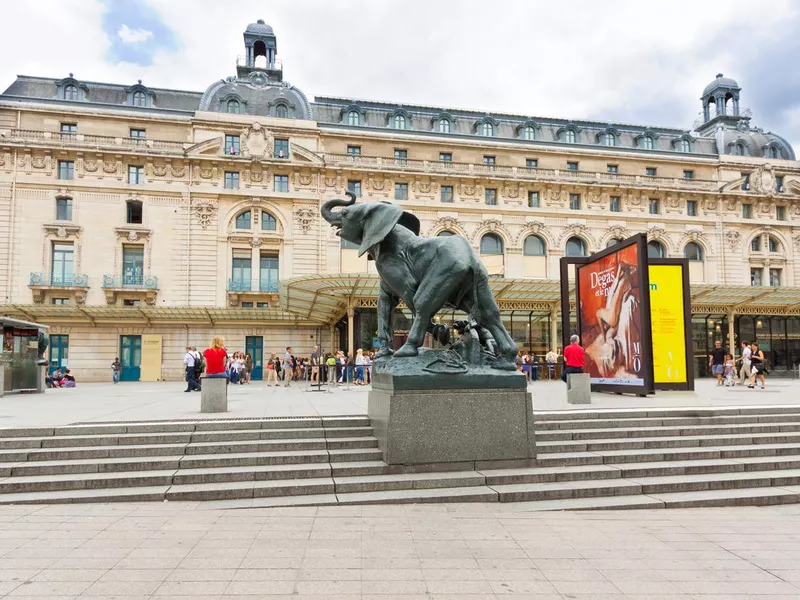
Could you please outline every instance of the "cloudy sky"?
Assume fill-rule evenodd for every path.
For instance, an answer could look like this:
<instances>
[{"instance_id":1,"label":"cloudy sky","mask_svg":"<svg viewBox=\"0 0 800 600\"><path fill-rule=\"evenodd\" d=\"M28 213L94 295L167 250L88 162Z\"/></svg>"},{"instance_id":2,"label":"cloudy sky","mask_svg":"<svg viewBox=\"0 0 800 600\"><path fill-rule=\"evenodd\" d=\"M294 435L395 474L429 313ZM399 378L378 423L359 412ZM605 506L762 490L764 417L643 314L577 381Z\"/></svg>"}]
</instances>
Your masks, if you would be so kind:
<instances>
[{"instance_id":1,"label":"cloudy sky","mask_svg":"<svg viewBox=\"0 0 800 600\"><path fill-rule=\"evenodd\" d=\"M786 136L800 151L800 70L795 65L800 52L800 3L792 0L726 0L722 3L679 0L494 0L273 0L269 2L202 0L41 0L4 4L3 13L8 26L0 37L0 89L5 89L18 74L64 77L71 71L80 79L130 84L141 78L146 85L202 91L216 79L235 73L235 58L243 53L242 30L259 17L274 27L286 79L313 96L337 96L505 112L690 128L700 111L699 94L718 71L736 79L743 88L741 105L754 110L753 124Z\"/></svg>"}]
</instances>

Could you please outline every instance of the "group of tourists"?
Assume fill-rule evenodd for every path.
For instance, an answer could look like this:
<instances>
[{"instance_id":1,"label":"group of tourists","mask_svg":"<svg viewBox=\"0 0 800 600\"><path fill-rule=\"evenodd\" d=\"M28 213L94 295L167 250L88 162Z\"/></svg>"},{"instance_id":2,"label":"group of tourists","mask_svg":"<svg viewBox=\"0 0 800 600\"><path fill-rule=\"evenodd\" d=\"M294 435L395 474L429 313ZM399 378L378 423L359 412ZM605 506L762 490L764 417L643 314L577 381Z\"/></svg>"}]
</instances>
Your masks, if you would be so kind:
<instances>
[{"instance_id":1,"label":"group of tourists","mask_svg":"<svg viewBox=\"0 0 800 600\"><path fill-rule=\"evenodd\" d=\"M747 384L748 389L755 389L760 381L760 388L765 389L765 376L769 374L764 354L757 342L748 343L747 341L741 341L741 352L739 357L735 358L733 354L723 347L721 341L716 341L715 346L709 355L709 366L713 374L717 379L717 385L730 387Z\"/></svg>"},{"instance_id":2,"label":"group of tourists","mask_svg":"<svg viewBox=\"0 0 800 600\"><path fill-rule=\"evenodd\" d=\"M561 357L555 350L549 350L542 359L533 352L521 351L516 358L517 370L522 372L529 381L534 381L548 379L552 380L558 378L558 372L560 368L563 374L563 366L560 361Z\"/></svg>"},{"instance_id":3,"label":"group of tourists","mask_svg":"<svg viewBox=\"0 0 800 600\"><path fill-rule=\"evenodd\" d=\"M62 372L61 368L59 367L49 375L45 377L45 383L48 388L72 388L76 387L76 382L74 377L71 373L69 369L66 369Z\"/></svg>"}]
</instances>

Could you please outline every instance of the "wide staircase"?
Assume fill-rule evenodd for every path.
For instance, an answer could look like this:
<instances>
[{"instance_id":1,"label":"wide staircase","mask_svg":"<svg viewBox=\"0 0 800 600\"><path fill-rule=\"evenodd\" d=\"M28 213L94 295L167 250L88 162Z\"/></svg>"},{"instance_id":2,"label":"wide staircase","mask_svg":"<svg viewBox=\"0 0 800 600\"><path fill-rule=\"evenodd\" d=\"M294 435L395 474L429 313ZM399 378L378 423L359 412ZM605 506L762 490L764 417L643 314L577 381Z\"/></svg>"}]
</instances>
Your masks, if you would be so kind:
<instances>
[{"instance_id":1,"label":"wide staircase","mask_svg":"<svg viewBox=\"0 0 800 600\"><path fill-rule=\"evenodd\" d=\"M542 510L752 505L800 502L800 406L746 408L554 411L536 413L538 458L529 465L501 469L476 463L459 470L391 467L383 463L368 417L277 418L93 424L43 428L0 429L0 503L53 503L129 501L223 501L217 505L230 507L480 501L525 502L525 508Z\"/></svg>"}]
</instances>

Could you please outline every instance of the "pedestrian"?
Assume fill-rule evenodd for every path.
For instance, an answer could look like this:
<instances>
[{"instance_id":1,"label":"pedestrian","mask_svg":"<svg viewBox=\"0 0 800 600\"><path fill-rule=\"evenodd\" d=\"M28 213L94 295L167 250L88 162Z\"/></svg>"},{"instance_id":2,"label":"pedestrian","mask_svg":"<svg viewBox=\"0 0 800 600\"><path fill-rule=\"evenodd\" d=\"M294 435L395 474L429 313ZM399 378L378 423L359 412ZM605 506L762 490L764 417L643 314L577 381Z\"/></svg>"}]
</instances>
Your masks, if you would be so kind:
<instances>
[{"instance_id":1,"label":"pedestrian","mask_svg":"<svg viewBox=\"0 0 800 600\"><path fill-rule=\"evenodd\" d=\"M723 385L724 367L725 360L729 349L722 347L721 341L717 340L714 348L709 355L709 366L713 375L715 375L717 379L717 385L719 386Z\"/></svg>"},{"instance_id":2,"label":"pedestrian","mask_svg":"<svg viewBox=\"0 0 800 600\"><path fill-rule=\"evenodd\" d=\"M239 380L238 362L239 358L239 352L234 352L228 365L229 380L231 384L238 384Z\"/></svg>"},{"instance_id":3,"label":"pedestrian","mask_svg":"<svg viewBox=\"0 0 800 600\"><path fill-rule=\"evenodd\" d=\"M564 367L561 377L562 381L567 382L567 375L575 373L583 373L585 365L585 351L580 345L579 341L580 339L578 335L572 335L570 339L570 344L564 350L565 369Z\"/></svg>"},{"instance_id":4,"label":"pedestrian","mask_svg":"<svg viewBox=\"0 0 800 600\"><path fill-rule=\"evenodd\" d=\"M316 344L312 350L310 358L310 363L311 373L310 377L311 385L317 384L318 386L320 383L320 365L319 348Z\"/></svg>"},{"instance_id":5,"label":"pedestrian","mask_svg":"<svg viewBox=\"0 0 800 600\"><path fill-rule=\"evenodd\" d=\"M195 357L195 379L198 384L198 391L200 391L202 387L201 380L203 373L205 369L205 361L202 354L198 351L196 346L191 346L191 350Z\"/></svg>"},{"instance_id":6,"label":"pedestrian","mask_svg":"<svg viewBox=\"0 0 800 600\"><path fill-rule=\"evenodd\" d=\"M556 364L560 355L554 350L550 350L545 356L545 360L547 364L547 369L548 379L551 380L555 379Z\"/></svg>"},{"instance_id":7,"label":"pedestrian","mask_svg":"<svg viewBox=\"0 0 800 600\"><path fill-rule=\"evenodd\" d=\"M734 378L736 374L736 370L735 363L733 355L729 353L726 355L725 368L725 385L728 387L732 387L735 385Z\"/></svg>"},{"instance_id":8,"label":"pedestrian","mask_svg":"<svg viewBox=\"0 0 800 600\"><path fill-rule=\"evenodd\" d=\"M205 361L206 369L205 376L208 378L227 378L226 368L226 364L228 360L228 355L224 345L224 339L219 336L214 336L212 340L210 348L206 349L203 354Z\"/></svg>"},{"instance_id":9,"label":"pedestrian","mask_svg":"<svg viewBox=\"0 0 800 600\"><path fill-rule=\"evenodd\" d=\"M251 377L254 364L251 354L248 352L245 356L245 383L249 384L251 380Z\"/></svg>"},{"instance_id":10,"label":"pedestrian","mask_svg":"<svg viewBox=\"0 0 800 600\"><path fill-rule=\"evenodd\" d=\"M355 362L356 373L355 382L356 385L365 385L364 363L365 365L363 349L359 348L356 353Z\"/></svg>"},{"instance_id":11,"label":"pedestrian","mask_svg":"<svg viewBox=\"0 0 800 600\"><path fill-rule=\"evenodd\" d=\"M521 372L525 375L526 381L530 381L530 370L531 372L530 357L528 352L524 352L521 356L520 360L521 362Z\"/></svg>"},{"instance_id":12,"label":"pedestrian","mask_svg":"<svg viewBox=\"0 0 800 600\"><path fill-rule=\"evenodd\" d=\"M286 347L285 353L283 357L282 370L284 374L284 387L288 387L293 377L294 365L294 357L292 354L292 347Z\"/></svg>"},{"instance_id":13,"label":"pedestrian","mask_svg":"<svg viewBox=\"0 0 800 600\"><path fill-rule=\"evenodd\" d=\"M337 384L343 382L344 374L344 367L345 363L344 354L341 350L337 350L336 357L336 380Z\"/></svg>"},{"instance_id":14,"label":"pedestrian","mask_svg":"<svg viewBox=\"0 0 800 600\"><path fill-rule=\"evenodd\" d=\"M746 341L742 341L741 346L741 355L738 361L741 365L739 373L739 385L743 385L750 380L751 372L751 349L749 343Z\"/></svg>"},{"instance_id":15,"label":"pedestrian","mask_svg":"<svg viewBox=\"0 0 800 600\"><path fill-rule=\"evenodd\" d=\"M533 382L538 381L539 367L539 360L538 356L532 353L529 358L530 366L531 378Z\"/></svg>"},{"instance_id":16,"label":"pedestrian","mask_svg":"<svg viewBox=\"0 0 800 600\"><path fill-rule=\"evenodd\" d=\"M329 384L336 383L337 379L336 376L336 372L337 366L336 359L333 354L329 353L326 358L327 374L327 381Z\"/></svg>"},{"instance_id":17,"label":"pedestrian","mask_svg":"<svg viewBox=\"0 0 800 600\"><path fill-rule=\"evenodd\" d=\"M371 351L365 354L365 359L364 363L366 379L366 384L372 384L372 364L373 360Z\"/></svg>"},{"instance_id":18,"label":"pedestrian","mask_svg":"<svg viewBox=\"0 0 800 600\"><path fill-rule=\"evenodd\" d=\"M751 345L751 376L750 383L748 387L753 390L756 387L757 379L760 379L761 383L761 390L765 389L765 374L769 374L766 368L764 353L754 341Z\"/></svg>"},{"instance_id":19,"label":"pedestrian","mask_svg":"<svg viewBox=\"0 0 800 600\"><path fill-rule=\"evenodd\" d=\"M279 365L280 364L276 365L276 357L275 353L271 353L270 358L266 366L267 372L266 385L271 386L273 382L277 387L278 383L278 378L277 376Z\"/></svg>"},{"instance_id":20,"label":"pedestrian","mask_svg":"<svg viewBox=\"0 0 800 600\"><path fill-rule=\"evenodd\" d=\"M111 366L112 370L112 380L114 384L119 383L121 374L122 366L118 357L117 356Z\"/></svg>"},{"instance_id":21,"label":"pedestrian","mask_svg":"<svg viewBox=\"0 0 800 600\"><path fill-rule=\"evenodd\" d=\"M200 386L196 379L195 368L195 363L197 359L196 353L192 352L191 346L186 346L185 350L186 352L184 357L185 369L185 376L187 384L187 388L184 391L188 393L196 390L200 391Z\"/></svg>"}]
</instances>

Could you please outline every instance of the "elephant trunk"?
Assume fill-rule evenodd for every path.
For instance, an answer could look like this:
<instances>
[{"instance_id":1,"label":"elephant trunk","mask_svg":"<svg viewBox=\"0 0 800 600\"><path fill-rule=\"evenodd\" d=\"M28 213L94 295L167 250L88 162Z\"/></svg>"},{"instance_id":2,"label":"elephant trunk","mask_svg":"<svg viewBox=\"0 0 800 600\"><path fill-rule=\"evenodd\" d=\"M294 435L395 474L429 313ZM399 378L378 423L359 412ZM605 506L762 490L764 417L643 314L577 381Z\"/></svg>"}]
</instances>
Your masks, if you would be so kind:
<instances>
[{"instance_id":1,"label":"elephant trunk","mask_svg":"<svg viewBox=\"0 0 800 600\"><path fill-rule=\"evenodd\" d=\"M341 215L337 212L333 212L333 208L349 206L355 203L356 197L354 193L349 190L345 192L349 199L350 200L338 199L333 199L324 203L320 211L323 218L329 223L334 226L341 226L342 220Z\"/></svg>"}]
</instances>

